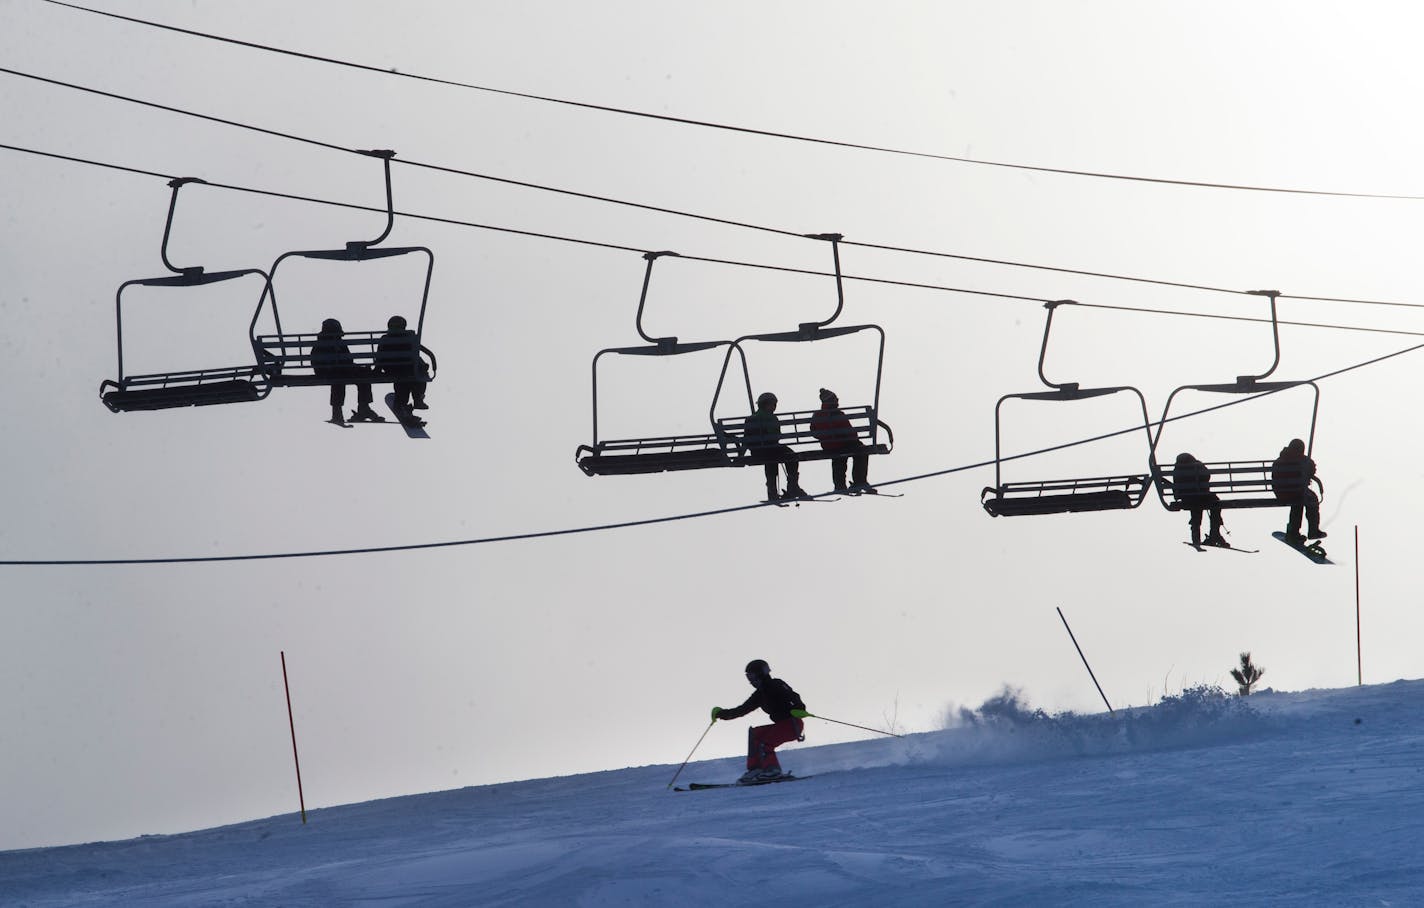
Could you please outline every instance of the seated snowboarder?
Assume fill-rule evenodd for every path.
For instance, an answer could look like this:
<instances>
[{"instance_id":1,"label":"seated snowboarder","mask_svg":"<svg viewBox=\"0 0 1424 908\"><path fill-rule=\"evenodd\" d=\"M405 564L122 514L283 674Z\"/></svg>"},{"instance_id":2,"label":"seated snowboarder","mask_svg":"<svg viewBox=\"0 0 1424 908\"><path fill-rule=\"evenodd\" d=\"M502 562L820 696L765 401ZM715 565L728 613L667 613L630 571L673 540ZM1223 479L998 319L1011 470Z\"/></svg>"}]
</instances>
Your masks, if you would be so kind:
<instances>
[{"instance_id":1,"label":"seated snowboarder","mask_svg":"<svg viewBox=\"0 0 1424 908\"><path fill-rule=\"evenodd\" d=\"M820 443L823 449L836 454L831 460L832 479L835 490L841 492L875 493L875 489L868 483L868 454L849 420L839 406L837 395L828 389L820 388L819 395L822 406L813 413L810 422L810 432ZM851 473L852 485L846 487L847 460L853 460L854 465Z\"/></svg>"},{"instance_id":2,"label":"seated snowboarder","mask_svg":"<svg viewBox=\"0 0 1424 908\"><path fill-rule=\"evenodd\" d=\"M1305 442L1297 437L1291 440L1272 464L1271 473L1272 488L1277 499L1290 504L1290 508L1286 533L1286 541L1299 545L1309 539L1321 539L1328 535L1320 526L1319 499L1309 486L1310 482L1316 475L1316 464L1305 452ZM1300 532L1303 514L1308 523L1307 535L1302 536Z\"/></svg>"},{"instance_id":3,"label":"seated snowboarder","mask_svg":"<svg viewBox=\"0 0 1424 908\"><path fill-rule=\"evenodd\" d=\"M1193 546L1202 545L1201 530L1203 511L1210 511L1209 531L1204 543L1224 547L1229 546L1220 532L1223 522L1219 497L1209 489L1211 473L1207 467L1189 453L1183 452L1177 456L1172 474L1171 483L1175 498L1190 514L1190 525Z\"/></svg>"},{"instance_id":4,"label":"seated snowboarder","mask_svg":"<svg viewBox=\"0 0 1424 908\"><path fill-rule=\"evenodd\" d=\"M741 706L729 709L713 707L711 713L712 721L736 719L757 709L765 710L774 724L750 728L746 772L738 781L743 782L765 781L778 778L783 774L774 748L793 740L804 740L804 718L809 715L799 695L784 681L771 677L768 663L760 658L748 663L745 670L747 680L756 690Z\"/></svg>"},{"instance_id":5,"label":"seated snowboarder","mask_svg":"<svg viewBox=\"0 0 1424 908\"><path fill-rule=\"evenodd\" d=\"M776 395L770 392L763 392L757 399L757 410L745 420L744 437L752 462L763 464L768 501L808 497L799 485L799 465L791 448L780 443L781 426L775 412L778 401ZM784 464L787 476L787 488L784 494L778 494L777 471L778 464Z\"/></svg>"},{"instance_id":6,"label":"seated snowboarder","mask_svg":"<svg viewBox=\"0 0 1424 908\"><path fill-rule=\"evenodd\" d=\"M415 332L409 330L404 317L397 315L388 319L388 331L378 341L375 360L377 368L393 382L394 408L403 422L424 426L424 421L414 415L413 410L428 408L424 398L429 371L420 358L419 342Z\"/></svg>"},{"instance_id":7,"label":"seated snowboarder","mask_svg":"<svg viewBox=\"0 0 1424 908\"><path fill-rule=\"evenodd\" d=\"M344 332L342 325L336 318L324 319L310 355L313 372L317 377L343 380L330 386L331 422L344 425L343 412L347 382L356 384L358 408L349 416L352 421L385 421L370 407L373 397L369 369L356 365L348 346L342 339Z\"/></svg>"}]
</instances>

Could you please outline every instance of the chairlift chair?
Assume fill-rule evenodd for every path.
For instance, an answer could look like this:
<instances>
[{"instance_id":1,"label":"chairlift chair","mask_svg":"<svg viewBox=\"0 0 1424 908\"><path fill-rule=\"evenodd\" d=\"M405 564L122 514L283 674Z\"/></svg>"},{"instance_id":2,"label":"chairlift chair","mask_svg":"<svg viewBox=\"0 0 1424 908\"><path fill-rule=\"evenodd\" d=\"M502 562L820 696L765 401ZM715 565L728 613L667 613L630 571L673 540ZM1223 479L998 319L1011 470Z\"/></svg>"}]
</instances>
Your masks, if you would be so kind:
<instances>
[{"instance_id":1,"label":"chairlift chair","mask_svg":"<svg viewBox=\"0 0 1424 908\"><path fill-rule=\"evenodd\" d=\"M172 180L168 184L172 190L160 251L162 262L172 275L126 281L116 291L117 379L102 381L99 398L110 411L119 412L234 403L261 400L271 391L265 371L257 361L213 368L178 370L141 374L129 374L125 372L123 315L126 291L134 287L194 288L254 277L260 279L260 288L255 294L258 310L269 283L267 273L258 268L208 272L201 266L177 267L169 260L167 252L179 190L188 183L204 183L202 179L187 177Z\"/></svg>"},{"instance_id":2,"label":"chairlift chair","mask_svg":"<svg viewBox=\"0 0 1424 908\"><path fill-rule=\"evenodd\" d=\"M753 334L739 337L728 350L709 413L718 439L731 466L761 465L763 461L745 441L745 422L755 408L744 347L748 342L783 343L817 342L873 330L878 336L874 389L869 403L840 407L862 448L854 453L872 455L889 454L893 448L893 433L889 425L879 419L879 400L884 358L885 334L880 326L873 324L832 326L844 308L844 288L839 256L839 244L842 234L807 234L808 239L826 240L831 243L837 294L837 305L831 316L823 321L800 323L796 331ZM825 450L810 428L815 411L777 412L781 427L780 444L790 448L798 462L829 459L849 455L846 450ZM740 354L746 389L746 407L742 415L718 418L716 413L734 351Z\"/></svg>"},{"instance_id":3,"label":"chairlift chair","mask_svg":"<svg viewBox=\"0 0 1424 908\"><path fill-rule=\"evenodd\" d=\"M1046 302L1047 315L1038 365L1039 380L1054 390L1003 395L995 407L995 485L983 488L980 503L991 516L1017 516L1132 509L1138 507L1145 497L1150 478L1147 473L1026 481L1003 482L1002 475L1001 421L1004 402L1013 399L1064 403L1101 397L1126 392L1136 397L1140 407L1144 436L1150 447L1151 440L1150 420L1142 393L1133 386L1116 386L1083 389L1077 382L1056 383L1048 380L1044 372L1044 362L1054 314L1058 306L1077 304L1070 300Z\"/></svg>"},{"instance_id":4,"label":"chairlift chair","mask_svg":"<svg viewBox=\"0 0 1424 908\"><path fill-rule=\"evenodd\" d=\"M433 252L426 246L379 247L393 229L394 217L390 163L396 152L387 149L360 152L381 159L384 167L387 219L384 231L372 240L349 241L340 249L290 251L279 256L271 268L268 288L263 300L264 306L269 300L275 334L256 334L257 316L253 319L251 341L255 353L273 385L278 387L321 386L353 383L349 373L336 376L315 374L310 351L318 338L316 331L289 332L283 328L277 297L277 277L282 264L291 259L359 263L410 255L424 256L426 264L417 317L414 325L415 341L424 371L421 379L429 382L435 378L437 363L434 353L421 343L433 268ZM377 348L386 328L373 326L364 330L345 330L341 339L351 351L353 364L370 369L361 379L373 383L388 383L401 379L385 374L379 367ZM333 315L340 315L339 302L330 310Z\"/></svg>"},{"instance_id":5,"label":"chairlift chair","mask_svg":"<svg viewBox=\"0 0 1424 908\"><path fill-rule=\"evenodd\" d=\"M1150 462L1154 482L1163 506L1170 511L1185 510L1183 503L1176 499L1174 489L1174 466L1161 466L1157 456L1164 428L1169 419L1173 399L1182 391L1237 395L1262 395L1307 386L1313 391L1308 432L1304 436L1307 457L1311 455L1318 413L1320 390L1314 380L1287 380L1265 381L1279 365L1280 351L1277 310L1278 290L1261 290L1248 293L1269 298L1270 305L1274 358L1270 368L1260 375L1244 375L1229 383L1187 385L1176 389L1169 396L1152 440ZM1289 497L1283 499L1276 496L1272 480L1273 456L1261 459L1202 461L1211 474L1206 491L1215 494L1219 501L1211 506L1226 509L1289 507L1297 503ZM1317 476L1312 479L1319 486L1323 497L1323 485Z\"/></svg>"},{"instance_id":6,"label":"chairlift chair","mask_svg":"<svg viewBox=\"0 0 1424 908\"><path fill-rule=\"evenodd\" d=\"M592 404L593 444L579 446L576 451L576 464L588 476L642 474L729 466L728 459L711 425L704 432L611 439L601 438L599 432L599 397L598 386L599 362L607 355L668 357L694 353L732 345L727 340L682 342L676 337L653 338L644 329L642 324L653 265L662 256L678 256L674 251L645 252L646 269L635 320L636 331L648 344L602 349L595 355L592 364ZM743 357L743 374L746 378L746 365Z\"/></svg>"}]
</instances>

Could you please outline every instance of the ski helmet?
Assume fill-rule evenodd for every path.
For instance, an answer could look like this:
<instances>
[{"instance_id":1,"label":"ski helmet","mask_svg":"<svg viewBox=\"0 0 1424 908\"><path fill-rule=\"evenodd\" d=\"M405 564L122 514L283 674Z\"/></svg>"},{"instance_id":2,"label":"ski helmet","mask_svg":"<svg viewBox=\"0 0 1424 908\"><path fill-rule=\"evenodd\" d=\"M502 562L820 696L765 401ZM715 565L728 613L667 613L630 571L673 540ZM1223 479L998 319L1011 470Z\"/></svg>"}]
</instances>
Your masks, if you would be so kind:
<instances>
[{"instance_id":1,"label":"ski helmet","mask_svg":"<svg viewBox=\"0 0 1424 908\"><path fill-rule=\"evenodd\" d=\"M406 329L407 325L406 318L396 315L389 318L387 326L389 331L401 331Z\"/></svg>"},{"instance_id":2,"label":"ski helmet","mask_svg":"<svg viewBox=\"0 0 1424 908\"><path fill-rule=\"evenodd\" d=\"M323 320L321 327L322 333L333 334L339 335L345 333L339 320L332 318Z\"/></svg>"},{"instance_id":3,"label":"ski helmet","mask_svg":"<svg viewBox=\"0 0 1424 908\"><path fill-rule=\"evenodd\" d=\"M773 392L763 392L757 399L757 405L760 407L767 403L776 404L779 400Z\"/></svg>"},{"instance_id":4,"label":"ski helmet","mask_svg":"<svg viewBox=\"0 0 1424 908\"><path fill-rule=\"evenodd\" d=\"M745 671L748 676L757 677L768 677L770 674L769 664L764 660L756 659L747 664Z\"/></svg>"}]
</instances>

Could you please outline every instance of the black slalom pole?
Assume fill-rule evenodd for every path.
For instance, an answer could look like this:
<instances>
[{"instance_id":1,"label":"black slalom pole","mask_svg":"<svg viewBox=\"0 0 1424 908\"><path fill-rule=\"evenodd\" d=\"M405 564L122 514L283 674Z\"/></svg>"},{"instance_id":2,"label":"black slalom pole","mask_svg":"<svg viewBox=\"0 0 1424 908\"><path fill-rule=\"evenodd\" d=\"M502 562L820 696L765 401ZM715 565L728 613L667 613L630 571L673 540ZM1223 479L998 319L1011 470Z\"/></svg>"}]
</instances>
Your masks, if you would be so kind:
<instances>
[{"instance_id":1,"label":"black slalom pole","mask_svg":"<svg viewBox=\"0 0 1424 908\"><path fill-rule=\"evenodd\" d=\"M700 745L712 726L716 724L717 719L713 718L711 722L702 733L697 742L689 753L687 757L682 763L673 777L667 785L668 788L672 788L676 780Z\"/></svg>"},{"instance_id":2,"label":"black slalom pole","mask_svg":"<svg viewBox=\"0 0 1424 908\"><path fill-rule=\"evenodd\" d=\"M1079 655L1088 671L1093 682L1108 709L1111 715L1114 712L1081 649L1069 625L1060 608L1055 607Z\"/></svg>"},{"instance_id":3,"label":"black slalom pole","mask_svg":"<svg viewBox=\"0 0 1424 908\"><path fill-rule=\"evenodd\" d=\"M905 737L903 735L894 733L825 717L814 714L807 713L807 718L816 718L825 721L888 736L899 738Z\"/></svg>"}]
</instances>

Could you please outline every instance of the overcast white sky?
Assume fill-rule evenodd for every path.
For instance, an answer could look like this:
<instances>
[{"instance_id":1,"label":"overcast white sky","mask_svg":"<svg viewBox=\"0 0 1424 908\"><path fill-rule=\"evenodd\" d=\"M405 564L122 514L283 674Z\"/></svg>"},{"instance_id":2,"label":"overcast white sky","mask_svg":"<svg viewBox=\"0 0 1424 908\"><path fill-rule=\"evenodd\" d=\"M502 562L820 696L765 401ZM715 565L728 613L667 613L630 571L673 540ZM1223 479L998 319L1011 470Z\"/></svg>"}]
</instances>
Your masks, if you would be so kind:
<instances>
[{"instance_id":1,"label":"overcast white sky","mask_svg":"<svg viewBox=\"0 0 1424 908\"><path fill-rule=\"evenodd\" d=\"M1353 527L1360 526L1366 682L1419 674L1411 523L1418 506L1417 353L1323 382L1316 447L1336 568L1317 568L1267 537L1285 518L1275 509L1228 515L1234 541L1261 553L1191 552L1184 520L1150 500L1134 512L991 520L977 504L992 468L899 484L906 497L767 509L603 533L373 555L189 565L0 567L0 848L189 829L295 809L279 651L287 652L308 805L681 759L706 726L707 708L741 701L745 661L765 657L818 714L864 724L933 728L949 705L978 703L1007 683L1047 710L1102 708L1053 608L1063 607L1113 705L1142 704L1193 683L1224 681L1240 650L1251 649L1278 690L1355 683ZM752 128L996 161L1209 182L1424 196L1416 13L1410 4L1118 3L458 4L130 2L103 9L409 73ZM98 402L99 381L115 377L114 291L123 280L164 274L158 254L169 191L162 180L0 149L0 308L8 496L0 560L232 555L464 540L697 512L756 501L758 470L588 479L573 464L575 446L590 441L589 365L599 348L638 343L632 324L644 267L638 254L402 217L389 242L430 246L437 255L425 339L441 358L426 443L388 427L332 428L322 389L279 390L258 404L113 415ZM995 168L721 132L402 79L202 40L30 0L0 0L0 66L353 148L394 148L402 158L801 232L1049 266L1302 295L1424 302L1414 253L1424 202L1229 191ZM888 335L881 408L898 448L871 466L883 482L992 458L995 400L1034 388L1044 310L1036 303L851 281L843 322L880 324ZM372 206L383 201L379 165L369 159L0 74L0 142L167 174ZM625 246L813 270L830 266L826 245L395 165L398 210ZM1090 309L1060 310L1047 365L1050 378L1141 387L1156 417L1172 388L1265 369L1270 331L1258 324ZM177 264L266 268L285 250L330 247L380 233L379 215L195 186L181 197L170 254ZM830 279L665 259L654 274L648 328L693 339L791 328L835 305ZM1260 299L845 247L848 274L1101 304L1262 317ZM641 360L610 380L602 417L631 431L701 418L717 374ZM1204 459L1267 458L1308 427L1308 402L1285 396L1167 431ZM1283 327L1280 378L1316 376L1421 342L1419 336ZM865 349L852 343L834 356L752 366L788 409L809 409L824 385L849 404L868 393ZM1067 413L1022 407L1005 414L1011 450L1127 427L1135 409L1104 404ZM155 357L200 355L229 334L160 302L124 323ZM1147 452L1138 436L1005 466L1006 480L1139 470ZM357 288L404 296L402 273L292 276L314 319L344 312ZM1417 310L1282 300L1283 319L1424 332ZM700 756L741 752L741 726L713 728ZM860 734L814 722L817 744ZM827 465L809 464L805 485L828 488Z\"/></svg>"}]
</instances>

